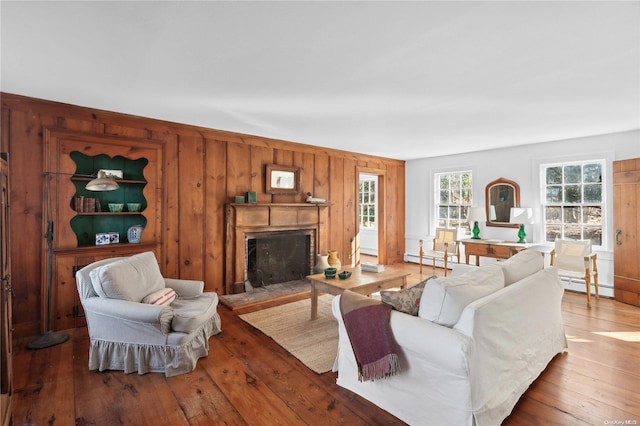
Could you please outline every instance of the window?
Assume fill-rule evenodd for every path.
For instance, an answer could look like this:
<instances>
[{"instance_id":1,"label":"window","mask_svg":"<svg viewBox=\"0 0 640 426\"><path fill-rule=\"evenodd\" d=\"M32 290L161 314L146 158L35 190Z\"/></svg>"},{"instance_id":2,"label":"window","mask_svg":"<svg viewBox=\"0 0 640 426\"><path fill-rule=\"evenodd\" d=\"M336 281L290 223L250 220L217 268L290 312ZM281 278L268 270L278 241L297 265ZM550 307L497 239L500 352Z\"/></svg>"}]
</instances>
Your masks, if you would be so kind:
<instances>
[{"instance_id":1,"label":"window","mask_svg":"<svg viewBox=\"0 0 640 426\"><path fill-rule=\"evenodd\" d=\"M376 229L377 191L377 176L372 175L360 174L359 191L359 210L360 226L363 228Z\"/></svg>"},{"instance_id":2,"label":"window","mask_svg":"<svg viewBox=\"0 0 640 426\"><path fill-rule=\"evenodd\" d=\"M469 225L467 221L468 208L470 207L472 199L472 175L471 171L462 171L458 172L435 174L436 210L437 227L456 228L462 228L469 232Z\"/></svg>"},{"instance_id":3,"label":"window","mask_svg":"<svg viewBox=\"0 0 640 426\"><path fill-rule=\"evenodd\" d=\"M553 242L558 238L579 239L591 239L593 245L601 246L603 241L603 216L605 195L604 190L604 160L589 161L541 165L541 176L543 193L540 197L543 201L543 221L546 241Z\"/></svg>"}]
</instances>

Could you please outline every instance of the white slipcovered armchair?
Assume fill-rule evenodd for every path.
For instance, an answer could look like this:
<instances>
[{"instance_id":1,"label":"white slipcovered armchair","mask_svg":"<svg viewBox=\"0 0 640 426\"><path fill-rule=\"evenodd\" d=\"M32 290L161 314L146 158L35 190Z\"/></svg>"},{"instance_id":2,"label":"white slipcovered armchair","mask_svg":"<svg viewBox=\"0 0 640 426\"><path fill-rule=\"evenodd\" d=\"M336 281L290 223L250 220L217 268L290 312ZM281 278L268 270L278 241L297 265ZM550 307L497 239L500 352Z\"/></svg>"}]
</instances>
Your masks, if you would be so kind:
<instances>
[{"instance_id":1,"label":"white slipcovered armchair","mask_svg":"<svg viewBox=\"0 0 640 426\"><path fill-rule=\"evenodd\" d=\"M163 278L153 252L145 252L133 256L100 260L84 267L75 273L79 296L85 313L90 340L89 370L122 370L126 373L137 372L143 374L150 372L163 372L167 377L190 372L195 368L198 359L207 355L209 348L208 339L221 331L221 321L217 312L218 298L216 292L203 292L204 285L202 281Z\"/></svg>"}]
</instances>

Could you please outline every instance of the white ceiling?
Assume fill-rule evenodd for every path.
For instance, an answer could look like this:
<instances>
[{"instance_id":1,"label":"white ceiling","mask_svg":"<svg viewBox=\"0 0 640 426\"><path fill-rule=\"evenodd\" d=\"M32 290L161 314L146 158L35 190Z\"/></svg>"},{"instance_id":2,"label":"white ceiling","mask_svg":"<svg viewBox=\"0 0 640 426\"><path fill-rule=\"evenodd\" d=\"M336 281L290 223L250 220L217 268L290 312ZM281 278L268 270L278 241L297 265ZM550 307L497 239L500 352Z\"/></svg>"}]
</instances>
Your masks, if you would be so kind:
<instances>
[{"instance_id":1,"label":"white ceiling","mask_svg":"<svg viewBox=\"0 0 640 426\"><path fill-rule=\"evenodd\" d=\"M630 130L640 128L640 1L537 1L307 2L223 2L211 1L189 2L15 2L1 1L1 91L182 123L401 159L411 159Z\"/></svg>"}]
</instances>

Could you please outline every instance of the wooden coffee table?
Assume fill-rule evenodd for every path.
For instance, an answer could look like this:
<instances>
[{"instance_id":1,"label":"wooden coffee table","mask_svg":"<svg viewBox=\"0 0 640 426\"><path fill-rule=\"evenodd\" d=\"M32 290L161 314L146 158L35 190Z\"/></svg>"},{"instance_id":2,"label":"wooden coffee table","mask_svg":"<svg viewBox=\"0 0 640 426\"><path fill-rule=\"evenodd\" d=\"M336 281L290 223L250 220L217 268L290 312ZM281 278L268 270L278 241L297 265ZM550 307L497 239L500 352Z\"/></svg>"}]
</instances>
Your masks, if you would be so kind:
<instances>
[{"instance_id":1,"label":"wooden coffee table","mask_svg":"<svg viewBox=\"0 0 640 426\"><path fill-rule=\"evenodd\" d=\"M327 279L323 273L306 276L310 280L311 288L311 320L317 319L317 302L319 293L326 293L334 295L339 295L345 290L349 290L364 295L369 295L376 292L394 287L406 288L406 278L410 272L389 271L375 272L364 272L358 267L340 269L339 273L344 270L351 271L352 275L347 279L341 279L337 276L331 279Z\"/></svg>"}]
</instances>

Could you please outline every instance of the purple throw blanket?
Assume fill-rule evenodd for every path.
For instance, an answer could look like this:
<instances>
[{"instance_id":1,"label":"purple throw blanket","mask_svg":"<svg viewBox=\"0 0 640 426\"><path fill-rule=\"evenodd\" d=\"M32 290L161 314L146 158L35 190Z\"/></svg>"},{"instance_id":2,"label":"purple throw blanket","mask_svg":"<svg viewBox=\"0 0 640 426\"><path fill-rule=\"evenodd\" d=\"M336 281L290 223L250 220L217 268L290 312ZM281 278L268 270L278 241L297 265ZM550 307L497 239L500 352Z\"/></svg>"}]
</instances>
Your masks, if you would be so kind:
<instances>
[{"instance_id":1,"label":"purple throw blanket","mask_svg":"<svg viewBox=\"0 0 640 426\"><path fill-rule=\"evenodd\" d=\"M389 322L392 307L374 299L347 290L341 295L340 308L344 324L353 349L358 367L359 381L366 381L380 379L396 373L399 369L399 361L394 340Z\"/></svg>"}]
</instances>

